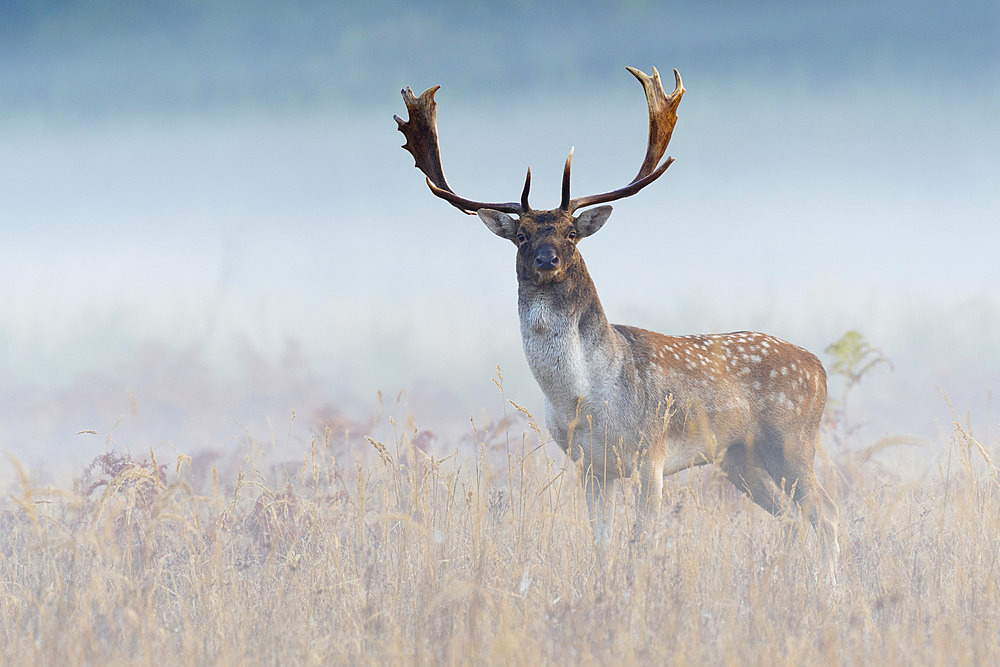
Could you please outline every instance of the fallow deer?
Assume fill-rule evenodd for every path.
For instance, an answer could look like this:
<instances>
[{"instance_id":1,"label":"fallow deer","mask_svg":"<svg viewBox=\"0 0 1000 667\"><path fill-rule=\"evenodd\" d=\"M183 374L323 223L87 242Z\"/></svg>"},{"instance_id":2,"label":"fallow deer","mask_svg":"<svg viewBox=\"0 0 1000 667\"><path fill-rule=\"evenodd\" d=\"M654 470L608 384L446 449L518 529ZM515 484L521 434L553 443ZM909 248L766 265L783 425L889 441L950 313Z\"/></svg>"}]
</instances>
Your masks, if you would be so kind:
<instances>
[{"instance_id":1,"label":"fallow deer","mask_svg":"<svg viewBox=\"0 0 1000 667\"><path fill-rule=\"evenodd\" d=\"M807 350L766 334L750 332L679 336L669 336L608 321L577 244L600 229L613 211L610 206L589 207L634 195L660 177L673 162L671 157L660 163L672 135L684 87L676 69L674 92L666 95L655 67L650 76L628 67L644 88L650 116L647 152L637 175L625 186L602 194L570 198L571 151L564 165L560 206L552 210L535 210L528 203L531 173L529 168L519 202L487 203L465 199L454 192L443 175L437 133L435 85L418 97L408 88L402 91L409 119L394 118L407 141L402 147L412 154L431 191L463 212L477 215L493 233L517 245L518 308L523 346L528 364L545 397L547 427L561 448L582 465L586 498L596 541L605 546L611 534L604 496L608 483L639 473L637 531L642 531L642 514L657 513L662 501L663 476L697 465L716 463L735 486L761 507L777 516L788 507L801 511L818 531L831 574L837 551L836 525L837 509L814 475L814 458L826 396L826 374L821 361Z\"/></svg>"}]
</instances>

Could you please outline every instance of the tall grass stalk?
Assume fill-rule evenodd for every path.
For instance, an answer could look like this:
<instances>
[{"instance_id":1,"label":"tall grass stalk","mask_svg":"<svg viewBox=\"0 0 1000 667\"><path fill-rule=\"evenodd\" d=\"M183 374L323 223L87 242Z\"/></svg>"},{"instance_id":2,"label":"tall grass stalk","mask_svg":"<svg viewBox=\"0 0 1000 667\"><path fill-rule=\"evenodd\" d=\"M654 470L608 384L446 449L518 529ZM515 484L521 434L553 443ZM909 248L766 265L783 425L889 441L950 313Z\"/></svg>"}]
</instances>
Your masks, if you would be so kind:
<instances>
[{"instance_id":1,"label":"tall grass stalk","mask_svg":"<svg viewBox=\"0 0 1000 667\"><path fill-rule=\"evenodd\" d=\"M841 452L821 473L842 507L842 553L837 586L820 576L819 544L809 529L794 533L735 493L709 468L667 479L664 510L640 550L629 539L629 494L618 490L616 531L606 560L597 556L577 473L525 409L505 397L501 420L474 425L471 445L430 443L413 419L391 423L392 442L369 438L370 459L359 449L345 459L340 435L320 428L304 449L298 471L266 469L256 457L245 459L231 479L183 454L170 464L110 453L98 458L71 489L40 486L14 461L19 481L0 499L0 644L3 664L305 664L358 663L527 664L628 663L717 664L1000 663L1000 479L994 454L959 423L941 449L941 462L916 479L903 479L871 452Z\"/></svg>"}]
</instances>

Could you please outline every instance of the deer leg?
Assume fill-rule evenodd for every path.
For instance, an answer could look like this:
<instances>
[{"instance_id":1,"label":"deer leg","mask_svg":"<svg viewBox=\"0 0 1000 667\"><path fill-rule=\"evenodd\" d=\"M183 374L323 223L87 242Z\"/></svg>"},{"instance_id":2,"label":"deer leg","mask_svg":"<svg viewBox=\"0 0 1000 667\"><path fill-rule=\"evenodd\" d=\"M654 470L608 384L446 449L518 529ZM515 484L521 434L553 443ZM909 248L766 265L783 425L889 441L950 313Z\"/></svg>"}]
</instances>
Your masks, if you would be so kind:
<instances>
[{"instance_id":1,"label":"deer leg","mask_svg":"<svg viewBox=\"0 0 1000 667\"><path fill-rule=\"evenodd\" d=\"M801 510L815 530L819 538L823 557L831 582L836 584L836 570L839 559L840 550L837 532L837 524L839 512L836 505L816 478L814 471L809 471L800 481L797 487L796 501Z\"/></svg>"},{"instance_id":2,"label":"deer leg","mask_svg":"<svg viewBox=\"0 0 1000 667\"><path fill-rule=\"evenodd\" d=\"M728 448L719 465L727 477L739 490L745 494L756 504L775 516L780 516L786 506L784 494L767 470L752 455L748 454L746 445L739 443Z\"/></svg>"},{"instance_id":3,"label":"deer leg","mask_svg":"<svg viewBox=\"0 0 1000 667\"><path fill-rule=\"evenodd\" d=\"M804 427L796 439L801 446L786 448L781 472L789 479L796 479L795 500L802 513L814 528L819 538L823 557L826 563L831 581L836 582L835 572L839 557L839 544L837 534L837 526L839 513L836 505L822 486L816 476L814 466L815 451L819 436L817 427Z\"/></svg>"},{"instance_id":4,"label":"deer leg","mask_svg":"<svg viewBox=\"0 0 1000 667\"><path fill-rule=\"evenodd\" d=\"M610 519L607 515L606 480L594 472L593 467L588 467L583 476L584 494L587 502L590 521L594 536L595 543L602 551L608 547L610 540Z\"/></svg>"},{"instance_id":5,"label":"deer leg","mask_svg":"<svg viewBox=\"0 0 1000 667\"><path fill-rule=\"evenodd\" d=\"M747 453L746 447L742 443L730 447L720 465L732 483L755 503L775 516L782 516L790 509L807 519L816 531L831 582L836 583L835 571L839 556L839 544L837 538L837 507L819 483L813 470L801 470L789 462L784 466L786 475L781 479L781 485L755 456ZM790 537L795 537L797 523L792 523Z\"/></svg>"},{"instance_id":6,"label":"deer leg","mask_svg":"<svg viewBox=\"0 0 1000 667\"><path fill-rule=\"evenodd\" d=\"M637 542L643 538L645 522L650 518L655 522L659 516L662 505L663 481L663 470L664 462L662 457L655 457L648 453L640 461L638 468L638 483L635 490L636 506L636 518L634 528L634 538Z\"/></svg>"}]
</instances>

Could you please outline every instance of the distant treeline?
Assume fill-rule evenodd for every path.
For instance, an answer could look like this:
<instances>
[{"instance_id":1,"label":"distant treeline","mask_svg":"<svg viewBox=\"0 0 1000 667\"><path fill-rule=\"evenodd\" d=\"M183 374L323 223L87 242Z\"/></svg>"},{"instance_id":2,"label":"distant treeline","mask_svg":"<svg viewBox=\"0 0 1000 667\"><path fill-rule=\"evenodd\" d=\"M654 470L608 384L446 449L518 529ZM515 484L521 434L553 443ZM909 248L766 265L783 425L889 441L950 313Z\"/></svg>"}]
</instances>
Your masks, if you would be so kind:
<instances>
[{"instance_id":1,"label":"distant treeline","mask_svg":"<svg viewBox=\"0 0 1000 667\"><path fill-rule=\"evenodd\" d=\"M617 2L566 0L542 4L523 0L492 1L272 3L259 0L231 3L186 0L137 4L125 0L5 0L0 6L0 117L42 114L78 116L160 112L202 112L237 106L280 110L318 107L342 109L384 104L403 85L454 84L456 94L509 98L527 93L598 85L629 86L620 69L626 64L697 71L704 77L792 77L811 86L845 78L948 70L954 76L998 82L997 10L994 2L944 4L912 3L902 12L894 2L741 2L680 3L628 0Z\"/></svg>"}]
</instances>

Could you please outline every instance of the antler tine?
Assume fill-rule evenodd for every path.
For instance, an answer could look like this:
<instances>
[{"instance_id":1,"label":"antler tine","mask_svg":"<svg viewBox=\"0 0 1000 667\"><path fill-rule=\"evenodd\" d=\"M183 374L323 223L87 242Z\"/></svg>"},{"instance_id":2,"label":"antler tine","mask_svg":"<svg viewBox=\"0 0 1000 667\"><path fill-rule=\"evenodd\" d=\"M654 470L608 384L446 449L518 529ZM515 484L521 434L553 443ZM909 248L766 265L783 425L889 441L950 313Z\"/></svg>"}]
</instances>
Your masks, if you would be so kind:
<instances>
[{"instance_id":1,"label":"antler tine","mask_svg":"<svg viewBox=\"0 0 1000 667\"><path fill-rule=\"evenodd\" d=\"M570 200L570 177L572 158L574 153L575 147L571 147L571 149L565 163L563 174L562 187L562 194L560 208L564 210L569 210Z\"/></svg>"},{"instance_id":2,"label":"antler tine","mask_svg":"<svg viewBox=\"0 0 1000 667\"><path fill-rule=\"evenodd\" d=\"M528 202L528 198L531 180L531 174L530 167L528 167L525 181L521 197L521 206L524 211L530 211L531 209Z\"/></svg>"},{"instance_id":3,"label":"antler tine","mask_svg":"<svg viewBox=\"0 0 1000 667\"><path fill-rule=\"evenodd\" d=\"M649 115L649 135L646 155L636 177L625 186L616 190L601 194L571 199L564 208L571 212L579 208L607 202L631 196L658 178L672 164L673 159L669 158L660 165L660 161L668 146L677 118L677 108L685 91L679 72L674 68L675 88L668 97L663 88L658 71L653 67L651 77L633 67L625 68L638 79L643 87L647 100ZM568 179L564 174L564 190Z\"/></svg>"},{"instance_id":4,"label":"antler tine","mask_svg":"<svg viewBox=\"0 0 1000 667\"><path fill-rule=\"evenodd\" d=\"M508 213L521 214L524 209L519 203L488 203L469 200L458 196L448 184L444 176L441 162L436 123L436 102L433 96L441 86L434 86L424 91L419 97L415 96L409 86L401 91L408 113L408 121L403 121L398 115L394 117L400 130L405 136L406 142L402 147L414 157L416 167L424 173L432 193L468 214L473 214L480 209L489 208ZM525 209L530 178L530 173L521 199Z\"/></svg>"}]
</instances>

